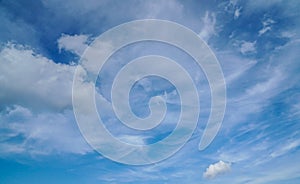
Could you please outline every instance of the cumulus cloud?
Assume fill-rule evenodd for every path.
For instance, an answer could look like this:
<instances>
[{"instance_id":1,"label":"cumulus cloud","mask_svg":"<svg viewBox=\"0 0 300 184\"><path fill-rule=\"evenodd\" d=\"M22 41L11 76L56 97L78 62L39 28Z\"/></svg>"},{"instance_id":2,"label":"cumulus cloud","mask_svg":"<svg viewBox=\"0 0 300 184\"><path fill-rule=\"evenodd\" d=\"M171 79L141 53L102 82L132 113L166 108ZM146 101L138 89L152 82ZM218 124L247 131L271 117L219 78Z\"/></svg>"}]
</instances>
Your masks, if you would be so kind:
<instances>
[{"instance_id":1,"label":"cumulus cloud","mask_svg":"<svg viewBox=\"0 0 300 184\"><path fill-rule=\"evenodd\" d=\"M0 51L0 100L1 102L0 107L2 108L9 105L13 105L17 104L39 110L44 109L49 109L61 111L63 109L71 107L71 91L73 75L75 67L70 65L58 64L42 56L37 54L31 49L21 45L9 44Z\"/></svg>"},{"instance_id":2,"label":"cumulus cloud","mask_svg":"<svg viewBox=\"0 0 300 184\"><path fill-rule=\"evenodd\" d=\"M87 35L67 35L63 34L58 40L58 47L60 51L63 49L71 52L80 56L82 53L83 55L84 50L87 48L89 40L89 36Z\"/></svg>"},{"instance_id":3,"label":"cumulus cloud","mask_svg":"<svg viewBox=\"0 0 300 184\"><path fill-rule=\"evenodd\" d=\"M8 43L0 52L0 152L0 156L6 155L27 153L32 154L71 153L84 154L91 150L90 148L81 136L76 124L72 110L72 103L71 99L73 74L76 66L58 64L36 53L30 48L24 46Z\"/></svg>"},{"instance_id":4,"label":"cumulus cloud","mask_svg":"<svg viewBox=\"0 0 300 184\"><path fill-rule=\"evenodd\" d=\"M228 163L222 161L220 161L214 164L210 164L208 168L206 170L203 175L204 177L210 179L214 178L219 175L222 174L229 172L231 169L231 165L232 164Z\"/></svg>"},{"instance_id":5,"label":"cumulus cloud","mask_svg":"<svg viewBox=\"0 0 300 184\"><path fill-rule=\"evenodd\" d=\"M47 154L66 153L84 154L92 150L91 149L80 134L72 110L72 84L75 67L70 65L58 64L35 52L31 48L24 46L10 43L3 48L0 52L0 133L0 156L4 156L18 154L43 155ZM143 139L138 139L138 136L125 135L120 138L130 143L137 143L144 144ZM79 94L85 93L86 89L92 87L92 83L83 83L82 88L76 88ZM103 107L102 105L100 110L106 112L104 117L107 118L108 110L111 108L106 100ZM70 50L74 49L78 53L77 47L73 44L68 45L67 42L61 41L66 45L60 46ZM92 107L85 101L81 101L80 106L86 109ZM78 41L78 36L73 37L67 36L68 40L72 42L73 39ZM96 93L96 98L104 100L100 94ZM108 141L103 139L103 142Z\"/></svg>"}]
</instances>

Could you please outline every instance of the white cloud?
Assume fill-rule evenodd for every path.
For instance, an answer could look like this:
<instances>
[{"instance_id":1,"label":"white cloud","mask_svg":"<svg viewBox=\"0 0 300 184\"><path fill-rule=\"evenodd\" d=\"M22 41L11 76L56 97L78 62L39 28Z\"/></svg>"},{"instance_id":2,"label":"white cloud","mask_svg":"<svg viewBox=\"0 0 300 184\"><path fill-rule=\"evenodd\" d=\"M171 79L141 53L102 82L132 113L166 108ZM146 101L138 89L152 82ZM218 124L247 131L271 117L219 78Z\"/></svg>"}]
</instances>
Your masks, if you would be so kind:
<instances>
[{"instance_id":1,"label":"white cloud","mask_svg":"<svg viewBox=\"0 0 300 184\"><path fill-rule=\"evenodd\" d=\"M223 51L224 52L220 52L216 53L218 58L219 58L223 65L222 64L222 69L224 73L226 79L226 83L227 85L231 85L233 82L237 82L243 75L247 74L247 71L256 65L257 61L256 60L252 60L245 57L240 56L233 52Z\"/></svg>"},{"instance_id":2,"label":"white cloud","mask_svg":"<svg viewBox=\"0 0 300 184\"><path fill-rule=\"evenodd\" d=\"M251 87L246 90L246 95L243 97L246 98L253 97L259 95L263 95L260 97L265 97L266 99L270 98L279 92L275 91L277 92L273 92L273 90L277 90L282 82L283 82L286 77L286 76L280 69L276 68L275 67L269 77L266 81L260 82L255 85Z\"/></svg>"},{"instance_id":3,"label":"white cloud","mask_svg":"<svg viewBox=\"0 0 300 184\"><path fill-rule=\"evenodd\" d=\"M219 175L222 174L229 172L231 169L231 165L230 163L226 163L222 161L220 161L214 164L209 165L209 166L206 170L203 175L206 178L214 178Z\"/></svg>"},{"instance_id":4,"label":"white cloud","mask_svg":"<svg viewBox=\"0 0 300 184\"><path fill-rule=\"evenodd\" d=\"M256 42L257 41L252 42L249 42L243 41L241 45L240 52L243 54L252 53L250 52L255 52L256 50L255 46Z\"/></svg>"},{"instance_id":5,"label":"white cloud","mask_svg":"<svg viewBox=\"0 0 300 184\"><path fill-rule=\"evenodd\" d=\"M242 81L249 81L248 78L252 81L240 91L238 90L234 90L231 97L227 97L227 110L236 113L232 114L227 114L226 121L230 121L224 129L230 130L232 127L245 121L250 114L261 113L264 108L270 105L271 99L282 92L296 85L299 80L299 76L295 75L297 66L296 62L299 54L296 50L299 46L299 42L293 42L292 44L288 44L282 48L278 49L276 53L272 55L269 61L273 65L267 64L262 67L256 67L257 69L254 73L253 67L251 72L245 70L245 72L237 76L239 80L234 80L230 83L228 83L228 89L237 89L244 85ZM226 80L231 78L230 71L241 70L239 62L235 63L229 62L229 64L224 64L223 68L226 78ZM226 62L229 60L235 61L224 54L219 57ZM254 64L249 63L249 68L256 66L254 61ZM240 63L246 64L247 60L242 60L241 58ZM280 62L284 60L287 62ZM246 108L240 108L242 107L248 107Z\"/></svg>"},{"instance_id":6,"label":"white cloud","mask_svg":"<svg viewBox=\"0 0 300 184\"><path fill-rule=\"evenodd\" d=\"M262 22L263 26L264 27L260 30L259 31L259 36L260 36L266 33L266 32L271 30L271 27L273 23L274 25L275 21L269 18L267 19Z\"/></svg>"},{"instance_id":7,"label":"white cloud","mask_svg":"<svg viewBox=\"0 0 300 184\"><path fill-rule=\"evenodd\" d=\"M279 173L281 179L291 178L289 172L288 175L281 173L282 169L285 171L289 170L289 166L283 167L284 162L278 159L289 159L291 155L295 153L299 155L297 151L299 144L299 139L293 139L300 132L295 129L295 132L281 134L282 128L271 127L274 121L280 121L280 117L263 120L264 123L253 121L247 117L251 114L260 115L264 116L272 98L284 91L294 86L300 80L295 74L297 71L296 63L299 53L296 51L300 42L287 45L279 49L277 53L270 58L270 62L274 65L268 65L262 70L251 71L246 77L256 82L247 87L239 99L238 94L228 100L227 110L235 113L228 115L226 120L227 125L222 128L229 131L224 134L231 137L228 145L223 146L216 154L213 158L234 163L241 167L242 172L250 169L268 166L271 164L278 164L274 167L279 170L268 172L267 168L262 169L268 173L264 177L260 172L258 178L255 171L255 176L250 175L248 179L242 182L236 183L244 183L247 181L250 183L266 183L272 181L276 181ZM245 128L239 129L231 136L227 134L232 128L233 124L237 125ZM244 80L242 76L237 80L233 82L229 88L235 88L232 84L238 87L242 86L240 82ZM279 131L281 136L274 141L274 135L279 134ZM290 118L276 123L290 122ZM259 129L259 133L253 135L252 133ZM287 62L282 63L283 59ZM253 71L254 75L250 75ZM267 182L262 178L266 178ZM237 63L232 66L237 66ZM298 99L293 96L293 99ZM289 160L287 164L291 163ZM250 126L252 124L255 126ZM248 181L253 180L253 182Z\"/></svg>"},{"instance_id":8,"label":"white cloud","mask_svg":"<svg viewBox=\"0 0 300 184\"><path fill-rule=\"evenodd\" d=\"M236 8L234 14L234 19L238 19L241 14L241 12L242 8L240 7L238 8Z\"/></svg>"},{"instance_id":9,"label":"white cloud","mask_svg":"<svg viewBox=\"0 0 300 184\"><path fill-rule=\"evenodd\" d=\"M22 154L25 153L32 155L58 153L68 153L85 154L91 150L80 134L76 125L72 110L72 83L75 66L54 63L53 61L37 54L29 48L21 45L9 44L0 51L0 99L1 103L0 120L0 129L1 133L0 140L0 155ZM12 142L9 140L17 138L18 141Z\"/></svg>"},{"instance_id":10,"label":"white cloud","mask_svg":"<svg viewBox=\"0 0 300 184\"><path fill-rule=\"evenodd\" d=\"M213 158L234 163L240 164L247 163L243 167L251 168L255 166L262 165L271 160L275 160L289 155L295 151L299 145L299 142L291 140L285 141L291 139L291 134L282 135L279 139L273 140L274 133L283 129L269 129L274 120L264 120L264 125L256 121L252 121L251 114L258 116L263 116L271 103L273 98L284 91L296 85L299 80L296 74L297 72L297 59L300 53L296 51L299 46L299 42L291 42L291 43L279 48L275 54L272 54L269 62L273 64L268 64L263 67L257 67L256 62L244 58L234 57L225 53L217 53L223 65L223 70L226 78L228 89L233 91L229 97L227 102L227 112L234 112L227 115L225 121L227 122L220 133L229 136L232 131L232 127L236 127L240 126L246 129L237 129L237 133L231 135L230 144L223 146L216 154ZM298 112L300 108L295 105L292 110L290 118L296 118L294 113ZM251 133L258 129L260 133L253 135L251 139L248 139ZM239 93L239 89L247 82L248 84ZM281 142L285 144L277 144ZM284 60L287 62L280 62ZM288 118L286 121L290 121ZM252 124L255 126L250 126Z\"/></svg>"},{"instance_id":11,"label":"white cloud","mask_svg":"<svg viewBox=\"0 0 300 184\"><path fill-rule=\"evenodd\" d=\"M92 150L84 140L77 128L72 112L70 110L60 113L43 112L35 113L27 108L20 106L12 106L1 113L0 122L5 122L0 125L1 134L0 145L0 156L11 156L17 154L44 155L66 153L85 154ZM10 142L13 138L17 141Z\"/></svg>"},{"instance_id":12,"label":"white cloud","mask_svg":"<svg viewBox=\"0 0 300 184\"><path fill-rule=\"evenodd\" d=\"M145 143L144 139L146 138L146 137L139 135L130 135L124 134L126 135L122 135L118 136L118 140L119 139L124 142L131 144L138 145L144 145Z\"/></svg>"},{"instance_id":13,"label":"white cloud","mask_svg":"<svg viewBox=\"0 0 300 184\"><path fill-rule=\"evenodd\" d=\"M273 68L268 70L268 73L258 71L257 74L259 73L260 77L259 81L244 89L242 93L237 94L227 99L227 109L235 113L227 115L227 121L232 122L226 126L225 129L229 129L238 124L245 121L250 114L261 113L263 108L269 105L270 99L278 94L283 91L289 88L291 86L288 84L283 87L282 84L287 78L286 74L282 72L280 68ZM240 81L237 80L232 84L231 88L241 85ZM254 78L257 76L251 76ZM240 108L242 107L248 107L246 108Z\"/></svg>"},{"instance_id":14,"label":"white cloud","mask_svg":"<svg viewBox=\"0 0 300 184\"><path fill-rule=\"evenodd\" d=\"M270 156L273 158L275 158L279 156L283 155L296 148L300 145L300 140L292 140L294 141L289 141L283 145L280 145L279 149L271 153Z\"/></svg>"},{"instance_id":15,"label":"white cloud","mask_svg":"<svg viewBox=\"0 0 300 184\"><path fill-rule=\"evenodd\" d=\"M60 51L63 49L69 51L70 51L78 55L79 56L83 54L84 50L88 47L89 37L88 35L76 35L70 36L72 35L67 35L63 34L58 40L58 46Z\"/></svg>"},{"instance_id":16,"label":"white cloud","mask_svg":"<svg viewBox=\"0 0 300 184\"><path fill-rule=\"evenodd\" d=\"M71 95L73 72L75 67L70 65L58 64L40 55L38 55L30 49L20 45L8 44L0 53L0 99L1 103L0 106L4 107L8 105L12 105L16 104L40 110L43 109L54 109L59 111L63 109L71 107Z\"/></svg>"},{"instance_id":17,"label":"white cloud","mask_svg":"<svg viewBox=\"0 0 300 184\"><path fill-rule=\"evenodd\" d=\"M280 33L281 37L292 39L290 38L292 38L296 36L296 33L292 31L283 31L282 33L281 31L281 35Z\"/></svg>"},{"instance_id":18,"label":"white cloud","mask_svg":"<svg viewBox=\"0 0 300 184\"><path fill-rule=\"evenodd\" d=\"M260 169L261 172L254 177L248 179L247 183L252 184L258 184L275 183L279 181L283 183L294 183L293 179L299 178L300 174L300 171L299 164L297 161L299 158L299 152L295 154L290 154L289 156L276 159L273 160L266 165L261 168Z\"/></svg>"},{"instance_id":19,"label":"white cloud","mask_svg":"<svg viewBox=\"0 0 300 184\"><path fill-rule=\"evenodd\" d=\"M206 12L206 13L202 20L203 22L203 26L201 32L199 34L199 38L200 36L203 40L208 41L212 35L216 34L215 33L216 17L214 13L212 13Z\"/></svg>"},{"instance_id":20,"label":"white cloud","mask_svg":"<svg viewBox=\"0 0 300 184\"><path fill-rule=\"evenodd\" d=\"M263 35L265 32L266 34L266 32L271 30L271 27L267 26L268 27L264 27L260 30L259 31L259 36Z\"/></svg>"},{"instance_id":21,"label":"white cloud","mask_svg":"<svg viewBox=\"0 0 300 184\"><path fill-rule=\"evenodd\" d=\"M8 13L5 7L6 6L1 6L0 17L1 26L0 35L1 35L0 39L1 45L6 42L10 40L18 41L18 42L31 44L31 45L35 46L39 45L40 41L41 40L36 37L41 34L37 34L37 31L33 24L20 18L13 18L12 20L10 13Z\"/></svg>"}]
</instances>

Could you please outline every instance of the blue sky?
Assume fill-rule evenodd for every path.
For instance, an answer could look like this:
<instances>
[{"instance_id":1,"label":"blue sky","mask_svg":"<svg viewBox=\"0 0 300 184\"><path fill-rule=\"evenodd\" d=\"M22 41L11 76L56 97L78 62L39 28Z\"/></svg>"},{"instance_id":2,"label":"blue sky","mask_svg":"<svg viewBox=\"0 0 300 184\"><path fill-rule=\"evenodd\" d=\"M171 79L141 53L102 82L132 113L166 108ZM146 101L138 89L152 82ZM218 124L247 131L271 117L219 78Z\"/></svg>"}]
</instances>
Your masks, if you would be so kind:
<instances>
[{"instance_id":1,"label":"blue sky","mask_svg":"<svg viewBox=\"0 0 300 184\"><path fill-rule=\"evenodd\" d=\"M176 1L116 1L78 0L61 2L57 0L39 0L15 1L1 0L0 6L0 184L23 183L180 183L184 182L193 183L273 184L300 183L300 92L300 61L300 4L298 0L206 1L202 0ZM163 161L153 164L141 166L134 166L118 163L104 157L89 146L81 134L75 120L72 104L72 86L73 76L81 55L97 36L115 26L129 21L149 18L173 21L189 28L205 41L215 54L222 68L226 82L227 94L226 110L221 129L211 144L205 150L199 151L198 146L209 115L210 97L209 86L202 69L196 66L192 58L181 50L166 44L151 42L146 42L129 45L115 53L105 65L96 82L97 94L97 101L106 100L106 105L97 103L97 107L105 125L112 134L123 141L133 144L150 144L163 139L170 134L175 127L180 112L179 99L175 86L165 80L155 77L149 77L136 82L130 93L130 104L134 113L142 118L149 115L148 101L151 97L160 96L167 98L168 111L163 122L152 130L142 131L133 130L121 124L114 114L110 102L110 93L112 82L117 72L132 59L151 54L163 55L177 61L190 73L198 91L201 108L198 125L189 141L177 153Z\"/></svg>"}]
</instances>

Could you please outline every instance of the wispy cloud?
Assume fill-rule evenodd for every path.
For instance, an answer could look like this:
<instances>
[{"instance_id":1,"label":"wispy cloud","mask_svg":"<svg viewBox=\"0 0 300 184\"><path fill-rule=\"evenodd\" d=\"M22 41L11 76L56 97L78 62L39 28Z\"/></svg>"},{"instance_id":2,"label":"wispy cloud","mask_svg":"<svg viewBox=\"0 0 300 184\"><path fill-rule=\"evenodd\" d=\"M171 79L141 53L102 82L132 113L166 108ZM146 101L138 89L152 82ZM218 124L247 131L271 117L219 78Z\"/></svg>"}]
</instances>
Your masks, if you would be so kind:
<instances>
[{"instance_id":1,"label":"wispy cloud","mask_svg":"<svg viewBox=\"0 0 300 184\"><path fill-rule=\"evenodd\" d=\"M78 154L85 154L91 152L92 150L81 136L74 119L72 111L66 111L61 113L51 112L41 112L37 114L29 109L24 107L16 105L6 109L2 114L1 112L0 121L6 124L0 123L1 138L0 145L0 157L11 157L17 155L29 155L33 156L42 155L71 154L69 153Z\"/></svg>"},{"instance_id":2,"label":"wispy cloud","mask_svg":"<svg viewBox=\"0 0 300 184\"><path fill-rule=\"evenodd\" d=\"M210 37L217 33L215 31L216 19L216 15L214 13L206 11L205 15L202 19L203 26L199 34L199 38L200 36L203 40L207 41L211 38Z\"/></svg>"},{"instance_id":3,"label":"wispy cloud","mask_svg":"<svg viewBox=\"0 0 300 184\"><path fill-rule=\"evenodd\" d=\"M262 21L262 24L263 26L261 30L259 30L259 36L263 35L264 34L269 31L271 31L271 26L275 23L276 23L275 21L270 18L266 18L268 19Z\"/></svg>"},{"instance_id":4,"label":"wispy cloud","mask_svg":"<svg viewBox=\"0 0 300 184\"><path fill-rule=\"evenodd\" d=\"M291 140L293 141L288 141L288 142L282 145L282 144L279 145L279 149L278 149L270 154L271 157L274 158L278 157L279 156L283 155L296 148L300 145L300 140Z\"/></svg>"},{"instance_id":5,"label":"wispy cloud","mask_svg":"<svg viewBox=\"0 0 300 184\"><path fill-rule=\"evenodd\" d=\"M125 2L92 0L87 2L80 0L62 2L54 0L29 2L17 1L0 1L0 20L2 27L0 33L0 157L8 160L21 160L29 155L38 158L62 156L52 165L59 167L69 153L79 160L80 165L71 172L84 168L87 175L78 174L82 180L92 175L87 183L131 183L135 182L144 183L233 183L238 184L295 183L299 182L299 164L295 161L299 159L299 101L299 40L299 3L292 1L275 0L261 1L257 0L247 1L232 0L228 2L216 3L212 1L134 1ZM199 33L200 37L210 43L210 47L215 51L224 72L227 84L227 112L221 130L215 140L206 150L199 152L197 147L206 119L201 116L197 129L193 136L181 150L167 160L151 165L136 167L116 163L103 159L93 162L92 150L83 139L77 127L72 110L71 97L73 73L75 69L71 61L76 61L92 39L112 27L128 21L145 18L155 18L173 21L182 24ZM197 73L192 61L178 55L177 51L161 49L155 45L149 53L144 48L118 55L99 77L95 99L98 104L98 113L102 113L106 128L117 138L132 144L145 144L164 137L172 130L170 124L175 124L180 109L176 109L180 99L174 88L150 79L141 79L130 92L132 109L135 113L148 110L147 101L154 91L159 95L163 95L168 104L172 105L170 114L166 119L167 125L155 132L135 132L124 125L115 118L110 101L110 85L116 72L130 59L151 53L155 49L162 50L166 56L183 63L196 83L199 91L204 91L199 95L205 102L201 104L201 111L209 112L209 86L204 89L205 76ZM0 167L10 174L15 174L15 168L6 166L6 161ZM29 169L19 175L34 178ZM9 176L3 183L12 183ZM45 168L49 168L46 162L41 161ZM90 83L82 88L95 86ZM36 164L28 159L33 168ZM80 104L85 107L86 101ZM110 142L103 139L104 144ZM85 162L89 166L81 166ZM164 87L168 89L161 92Z\"/></svg>"}]
</instances>

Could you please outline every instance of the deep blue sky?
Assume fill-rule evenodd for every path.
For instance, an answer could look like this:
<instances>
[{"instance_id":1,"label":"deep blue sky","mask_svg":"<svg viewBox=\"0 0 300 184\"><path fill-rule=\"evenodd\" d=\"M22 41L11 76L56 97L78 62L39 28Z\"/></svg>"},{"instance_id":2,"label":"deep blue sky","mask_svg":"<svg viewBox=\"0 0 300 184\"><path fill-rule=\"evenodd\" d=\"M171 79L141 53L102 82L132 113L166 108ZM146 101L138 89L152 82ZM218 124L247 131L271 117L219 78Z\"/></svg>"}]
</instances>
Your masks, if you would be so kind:
<instances>
[{"instance_id":1,"label":"deep blue sky","mask_svg":"<svg viewBox=\"0 0 300 184\"><path fill-rule=\"evenodd\" d=\"M140 1L76 0L72 1L44 0L1 0L0 5L0 184L27 183L188 183L276 184L300 183L300 94L300 62L300 2L296 0L209 1L199 0L179 1L174 0L158 1ZM86 143L77 126L72 108L72 81L75 68L84 50L97 36L111 28L125 22L148 18L168 20L184 25L200 36L212 49L219 61L225 76L227 91L227 107L223 123L220 131L210 146L202 151L198 150L198 144L209 114L210 102L209 86L201 68L195 67L191 58L181 50L166 44L149 42L133 44L121 49L108 62L97 78L97 95L109 101L111 84L115 75L121 67L136 57L152 54L162 55L173 59L183 65L192 76L198 89L201 111L198 125L192 137L182 149L173 156L159 163L143 166L132 166L111 161L95 151ZM160 78L150 77L138 82L133 88L130 95L132 111L143 118L149 114L147 106L149 99L154 96L163 96L168 98L168 113L163 123L154 129L145 132L129 130L117 120L111 108L97 104L105 124L110 131L124 141L135 144L148 144L161 140L170 134L176 125L180 108L177 103L179 99L174 86Z\"/></svg>"}]
</instances>

